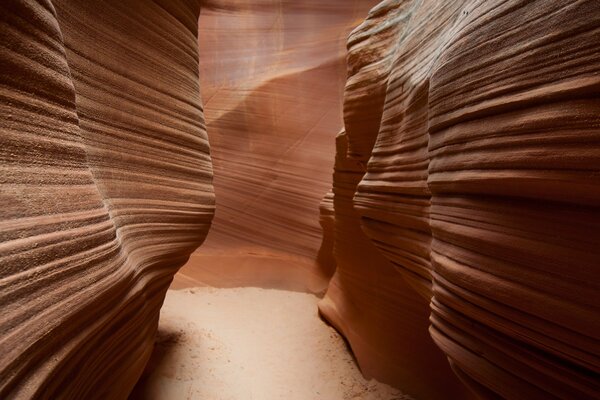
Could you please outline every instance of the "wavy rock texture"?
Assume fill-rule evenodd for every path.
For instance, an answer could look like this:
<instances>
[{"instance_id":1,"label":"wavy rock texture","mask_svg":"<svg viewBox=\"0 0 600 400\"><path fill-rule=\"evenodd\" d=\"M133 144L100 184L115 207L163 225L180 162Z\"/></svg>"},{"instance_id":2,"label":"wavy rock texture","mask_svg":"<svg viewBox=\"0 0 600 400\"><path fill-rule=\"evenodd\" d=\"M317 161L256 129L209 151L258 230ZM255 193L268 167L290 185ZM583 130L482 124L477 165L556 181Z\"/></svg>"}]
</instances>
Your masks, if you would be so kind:
<instances>
[{"instance_id":1,"label":"wavy rock texture","mask_svg":"<svg viewBox=\"0 0 600 400\"><path fill-rule=\"evenodd\" d=\"M206 235L214 209L211 168L199 94L196 25L200 7L193 1L36 1L6 0L0 6L0 89L2 116L0 120L0 201L3 207L0 216L0 306L0 398L125 398L140 374L152 350L160 305L173 274Z\"/></svg>"},{"instance_id":2,"label":"wavy rock texture","mask_svg":"<svg viewBox=\"0 0 600 400\"><path fill-rule=\"evenodd\" d=\"M433 343L428 333L428 323L429 310L428 303L416 293L362 232L359 215L352 207L352 195L362 175L362 165L347 157L347 134L343 133L337 137L338 149L334 177L335 241L335 257L337 268L330 282L326 296L319 304L320 311L348 340L363 373L369 378L373 377L401 388L406 393L430 399L467 398L464 388L453 374L443 354Z\"/></svg>"},{"instance_id":3,"label":"wavy rock texture","mask_svg":"<svg viewBox=\"0 0 600 400\"><path fill-rule=\"evenodd\" d=\"M390 1L379 7L389 7L398 15L394 24L398 32L393 41L384 44L390 54L384 61L389 72L378 80L384 84L384 92L377 105L380 118L375 128L367 127L368 135L362 133L362 126L349 131L353 134L349 136L350 154L366 154L361 160L368 164L366 173L359 184L354 201L355 208L361 215L361 222L365 232L382 252L394 265L399 266L404 277L425 299L430 300L432 279L430 256L431 247L430 208L430 191L427 184L429 159L428 148L428 111L429 77L433 65L466 1L436 2L430 3ZM363 74L372 76L368 65ZM347 102L348 109L353 108L353 103Z\"/></svg>"},{"instance_id":4,"label":"wavy rock texture","mask_svg":"<svg viewBox=\"0 0 600 400\"><path fill-rule=\"evenodd\" d=\"M600 284L598 266L600 243L600 71L600 3L595 1L523 2L492 2L474 6L462 23L432 73L430 88L430 158L428 183L432 193L431 221L433 234L434 297L432 304L432 336L453 362L472 381L505 398L598 398L600 394Z\"/></svg>"},{"instance_id":5,"label":"wavy rock texture","mask_svg":"<svg viewBox=\"0 0 600 400\"><path fill-rule=\"evenodd\" d=\"M332 272L331 253L320 249L331 248L331 239L322 244L322 230L319 224L319 201L330 187L335 133L342 126L341 95L345 79L345 41L350 30L362 21L376 1L318 0L302 1L280 0L227 1L221 0L203 4L199 34L201 86L215 172L214 182L218 205L214 223L206 242L192 257L176 278L175 287L205 284L222 287L250 285L322 292Z\"/></svg>"},{"instance_id":6,"label":"wavy rock texture","mask_svg":"<svg viewBox=\"0 0 600 400\"><path fill-rule=\"evenodd\" d=\"M385 1L371 11L370 17L350 36L348 61L350 74L346 88L344 110L346 133L340 137L334 181L336 272L321 310L344 331L361 362L379 357L397 365L403 361L392 356L397 344L380 340L372 331L377 300L382 308L406 310L405 299L397 295L399 287L380 274L365 283L373 269L383 264L372 260L363 232L419 295L431 302L431 336L448 357L459 377L482 398L573 399L596 398L600 395L598 250L599 246L600 106L597 100L600 88L600 3L593 1L452 1ZM406 316L390 313L397 327L406 322ZM397 382L407 378L407 370L392 376ZM391 366L377 375L392 372Z\"/></svg>"},{"instance_id":7,"label":"wavy rock texture","mask_svg":"<svg viewBox=\"0 0 600 400\"><path fill-rule=\"evenodd\" d=\"M396 45L406 34L407 18L413 11L414 5L409 2L384 2L372 10L367 20L353 31L348 40L348 78L344 95L344 116L345 130L338 135L333 190L335 243L334 252L337 268L328 288L327 295L319 305L321 313L347 337L363 372L368 376L390 383L419 398L435 399L466 398L467 392L452 372L442 352L435 346L428 333L429 302L421 298L382 255L361 229L360 209L352 200L363 177L382 119L388 79L392 79L397 52ZM384 208L379 214L385 219L389 214Z\"/></svg>"}]
</instances>

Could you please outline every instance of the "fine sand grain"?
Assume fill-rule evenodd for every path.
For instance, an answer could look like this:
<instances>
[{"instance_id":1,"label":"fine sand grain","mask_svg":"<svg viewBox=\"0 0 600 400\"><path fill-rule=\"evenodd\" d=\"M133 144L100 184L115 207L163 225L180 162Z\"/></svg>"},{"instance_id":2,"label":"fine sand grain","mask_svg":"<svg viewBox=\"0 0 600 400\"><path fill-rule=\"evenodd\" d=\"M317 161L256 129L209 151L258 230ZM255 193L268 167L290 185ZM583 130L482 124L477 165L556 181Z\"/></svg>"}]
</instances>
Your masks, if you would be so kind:
<instances>
[{"instance_id":1,"label":"fine sand grain","mask_svg":"<svg viewBox=\"0 0 600 400\"><path fill-rule=\"evenodd\" d=\"M177 400L182 399L221 400L310 400L314 399L333 400L404 400L410 398L394 388L373 380L364 380L344 341L339 334L319 318L317 311L318 298L310 294L253 288L220 289L206 288L169 290L161 312L158 338L154 354L145 374L132 394L131 399Z\"/></svg>"}]
</instances>

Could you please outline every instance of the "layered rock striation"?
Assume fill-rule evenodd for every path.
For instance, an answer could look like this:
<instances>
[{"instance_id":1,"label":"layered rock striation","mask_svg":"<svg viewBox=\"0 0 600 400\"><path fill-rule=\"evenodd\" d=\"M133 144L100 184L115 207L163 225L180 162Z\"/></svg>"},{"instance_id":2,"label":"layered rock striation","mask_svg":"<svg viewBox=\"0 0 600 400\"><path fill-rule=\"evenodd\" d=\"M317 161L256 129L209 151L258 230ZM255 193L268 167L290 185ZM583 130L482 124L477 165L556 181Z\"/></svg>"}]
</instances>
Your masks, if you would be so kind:
<instances>
[{"instance_id":1,"label":"layered rock striation","mask_svg":"<svg viewBox=\"0 0 600 400\"><path fill-rule=\"evenodd\" d=\"M419 398L441 399L467 397L466 391L452 372L442 352L435 346L428 333L429 319L428 300L421 297L407 282L381 250L381 243L369 239L370 231L361 226L361 212L365 209L355 196L366 171L382 122L389 117L383 106L388 105L386 94L397 73L398 44L407 35L408 23L416 5L410 2L383 2L371 11L368 18L352 32L348 40L348 78L344 94L344 129L337 137L337 148L333 182L334 250L336 270L330 282L326 296L319 306L321 313L346 336L365 375L390 383ZM385 221L402 207L389 207L392 201L379 205L372 213ZM387 232L382 232L392 240L399 240L401 234L391 235ZM419 227L429 227L425 215ZM427 29L433 25L422 21L423 27ZM387 133L394 133L391 127Z\"/></svg>"},{"instance_id":2,"label":"layered rock striation","mask_svg":"<svg viewBox=\"0 0 600 400\"><path fill-rule=\"evenodd\" d=\"M592 1L542 2L488 2L473 6L458 28L455 37L443 53L431 77L429 145L430 158L428 183L432 193L431 223L433 234L431 259L434 269L434 295L432 303L432 336L471 385L507 398L596 398L600 393L600 318L600 286L598 266L600 215L600 103L600 3Z\"/></svg>"},{"instance_id":3,"label":"layered rock striation","mask_svg":"<svg viewBox=\"0 0 600 400\"><path fill-rule=\"evenodd\" d=\"M120 1L6 0L0 6L0 205L0 398L126 398L149 358L164 293L178 269L204 239L215 211L211 161L200 93L201 86L212 139L220 209L214 231L202 253L196 253L177 282L181 285L208 283L219 286L254 285L320 292L329 284L319 311L347 337L364 374L398 386L419 398L594 399L600 394L600 286L598 276L600 211L600 4L593 0L544 1L514 0L383 0L349 36L343 106L339 100L345 66L339 43L375 1L206 0L198 34L199 1L193 0ZM330 161L336 151L332 190L317 204L330 185Z\"/></svg>"},{"instance_id":4,"label":"layered rock striation","mask_svg":"<svg viewBox=\"0 0 600 400\"><path fill-rule=\"evenodd\" d=\"M599 92L600 5L593 1L467 1L385 1L373 9L365 22L353 32L348 41L349 76L344 99L345 132L340 136L334 176L335 256L338 267L320 310L346 334L362 365L387 381L404 382L412 372L392 367L404 364L407 359L398 355L398 343L383 340L372 331L384 326L372 310L406 310L407 299L399 294L401 286L371 271L384 268L373 253L375 247L425 301L431 300L430 335L444 353L458 376L481 398L573 399L598 397L600 288L597 269L600 215L598 194L600 165ZM414 329L401 312L387 313L396 332ZM379 371L369 365L374 360L387 360L390 367ZM406 387L429 398L447 398L442 394Z\"/></svg>"},{"instance_id":5,"label":"layered rock striation","mask_svg":"<svg viewBox=\"0 0 600 400\"><path fill-rule=\"evenodd\" d=\"M323 195L331 186L331 170L335 153L334 142L335 133L342 124L342 94L345 77L345 43L348 33L366 16L368 11L378 1L316 0L216 0L204 4L199 23L200 78L215 174L214 182L218 205L213 225L205 244L194 254L175 280L176 287L206 284L219 287L231 287L248 285L323 292L332 273L331 252L324 251L330 244L322 242L318 205Z\"/></svg>"},{"instance_id":6,"label":"layered rock striation","mask_svg":"<svg viewBox=\"0 0 600 400\"><path fill-rule=\"evenodd\" d=\"M197 43L197 21L200 7L196 1L44 1L6 0L0 6L0 106L2 110L0 144L0 264L0 398L99 398L126 398L138 378L152 350L160 306L173 275L205 237L214 211L211 164L199 93Z\"/></svg>"}]
</instances>

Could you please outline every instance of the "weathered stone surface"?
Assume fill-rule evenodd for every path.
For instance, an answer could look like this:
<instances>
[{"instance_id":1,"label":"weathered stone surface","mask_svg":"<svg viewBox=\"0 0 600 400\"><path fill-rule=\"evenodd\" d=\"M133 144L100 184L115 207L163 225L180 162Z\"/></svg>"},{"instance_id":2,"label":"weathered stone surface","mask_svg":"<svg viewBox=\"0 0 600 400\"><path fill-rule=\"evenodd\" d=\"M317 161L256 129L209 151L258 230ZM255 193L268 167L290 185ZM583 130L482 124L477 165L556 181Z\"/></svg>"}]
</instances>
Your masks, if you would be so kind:
<instances>
[{"instance_id":1,"label":"weathered stone surface","mask_svg":"<svg viewBox=\"0 0 600 400\"><path fill-rule=\"evenodd\" d=\"M214 209L211 168L199 94L196 28L199 7L196 1L34 1L6 0L0 6L0 105L2 116L0 120L0 248L0 398L126 398L150 355L160 307L173 274L206 235Z\"/></svg>"},{"instance_id":2,"label":"weathered stone surface","mask_svg":"<svg viewBox=\"0 0 600 400\"><path fill-rule=\"evenodd\" d=\"M388 296L381 308L405 310L406 299L396 294L400 286L376 274L368 285L364 281L383 263L374 261L362 232L399 271L412 288L431 303L431 334L463 381L483 398L594 398L598 396L600 286L598 280L600 140L598 96L600 92L600 4L594 1L383 1L349 38L349 75L344 101L345 133L340 139L334 181L336 273L322 306L324 313L344 330L354 349L371 347L358 361L386 358L390 367L373 375L382 376L403 360L395 360L399 345L374 335L376 300ZM406 327L406 315L390 312L387 324ZM392 379L402 381L410 372L398 370Z\"/></svg>"},{"instance_id":3,"label":"weathered stone surface","mask_svg":"<svg viewBox=\"0 0 600 400\"><path fill-rule=\"evenodd\" d=\"M600 285L598 265L600 244L600 81L600 4L596 1L529 2L525 1L495 2L472 5L432 73L430 86L429 141L430 162L428 183L432 193L431 222L433 237L431 257L434 271L434 295L432 305L432 336L467 378L505 398L597 398L600 394Z\"/></svg>"},{"instance_id":4,"label":"weathered stone surface","mask_svg":"<svg viewBox=\"0 0 600 400\"><path fill-rule=\"evenodd\" d=\"M321 250L322 230L319 224L319 202L331 185L335 134L342 125L342 91L346 76L345 43L348 34L364 17L377 0L356 1L338 0L216 0L204 5L199 22L200 70L201 88L215 172L215 189L218 205L214 223L205 243L191 258L175 279L176 287L206 284L222 287L231 287L249 285L324 292L332 272L330 255Z\"/></svg>"},{"instance_id":5,"label":"weathered stone surface","mask_svg":"<svg viewBox=\"0 0 600 400\"><path fill-rule=\"evenodd\" d=\"M344 95L344 118L345 130L338 135L333 191L335 237L334 254L337 267L324 300L320 304L321 313L347 337L363 372L368 376L393 384L418 398L444 399L467 397L466 391L452 372L442 352L435 346L428 333L429 301L420 297L391 264L365 234L361 226L361 209L354 197L365 171L385 113L384 108L388 83L396 73L397 45L405 35L409 19L414 7L411 2L382 2L373 9L367 19L348 38L348 78ZM393 209L378 205L380 218L389 219Z\"/></svg>"},{"instance_id":6,"label":"weathered stone surface","mask_svg":"<svg viewBox=\"0 0 600 400\"><path fill-rule=\"evenodd\" d=\"M483 399L595 399L600 394L600 288L598 268L600 229L600 4L595 0L566 1L384 0L349 37L342 123L340 95L346 67L341 43L374 1L206 0L198 36L199 2L190 0L123 1L7 0L0 5L0 265L0 398L125 398L149 357L163 295L176 271L204 239L214 211L212 169L200 95L202 89L214 153L219 212L213 233L202 253L196 253L177 282L181 285L208 283L219 286L254 285L320 292L333 274L320 310L347 338L364 373L425 399L470 398L466 386ZM343 125L338 137L332 191L318 204L329 188L334 134Z\"/></svg>"},{"instance_id":7,"label":"weathered stone surface","mask_svg":"<svg viewBox=\"0 0 600 400\"><path fill-rule=\"evenodd\" d=\"M335 239L334 250L336 270L330 282L326 296L319 304L320 312L347 338L364 375L404 388L405 392L423 398L466 398L465 389L453 374L443 354L433 343L428 333L429 303L421 298L402 278L394 268L380 253L361 229L360 216L353 208L351 196L362 176L360 164L347 157L347 136L343 131L337 138L338 147L334 177Z\"/></svg>"}]
</instances>

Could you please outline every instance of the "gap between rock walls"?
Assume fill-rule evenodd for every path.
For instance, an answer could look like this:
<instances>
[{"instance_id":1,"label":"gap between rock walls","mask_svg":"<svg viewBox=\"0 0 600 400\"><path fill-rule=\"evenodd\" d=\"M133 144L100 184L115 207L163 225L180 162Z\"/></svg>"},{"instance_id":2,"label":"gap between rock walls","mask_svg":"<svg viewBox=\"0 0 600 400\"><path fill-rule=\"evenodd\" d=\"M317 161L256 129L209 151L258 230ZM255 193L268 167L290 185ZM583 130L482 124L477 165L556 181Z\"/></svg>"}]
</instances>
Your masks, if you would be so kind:
<instances>
[{"instance_id":1,"label":"gap between rock walls","mask_svg":"<svg viewBox=\"0 0 600 400\"><path fill-rule=\"evenodd\" d=\"M176 398L401 399L594 399L600 397L598 348L600 215L599 57L600 5L597 1L455 0L300 0L128 0L124 1L6 0L0 6L0 266L0 399L100 398Z\"/></svg>"}]
</instances>

